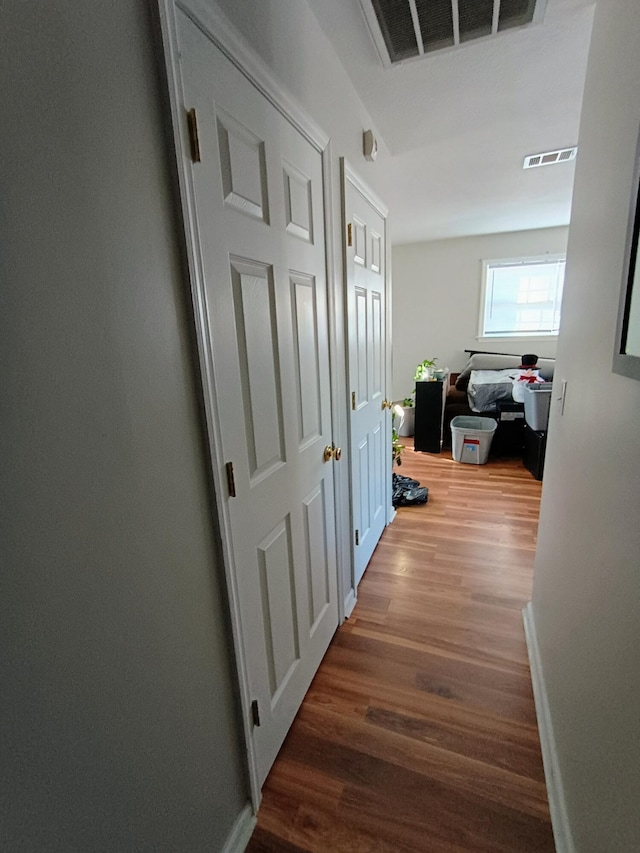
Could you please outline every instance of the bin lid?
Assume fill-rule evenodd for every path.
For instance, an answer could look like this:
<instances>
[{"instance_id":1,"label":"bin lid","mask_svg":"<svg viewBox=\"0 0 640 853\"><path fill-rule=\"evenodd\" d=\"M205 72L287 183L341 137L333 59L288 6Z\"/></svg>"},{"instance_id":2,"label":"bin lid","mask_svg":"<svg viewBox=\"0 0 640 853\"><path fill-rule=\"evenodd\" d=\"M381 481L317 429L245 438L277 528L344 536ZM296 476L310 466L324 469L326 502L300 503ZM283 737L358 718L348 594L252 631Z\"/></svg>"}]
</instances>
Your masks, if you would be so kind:
<instances>
[{"instance_id":1,"label":"bin lid","mask_svg":"<svg viewBox=\"0 0 640 853\"><path fill-rule=\"evenodd\" d=\"M545 392L550 394L554 383L548 382L538 383L525 384L524 387L525 392L532 393L538 393Z\"/></svg>"},{"instance_id":2,"label":"bin lid","mask_svg":"<svg viewBox=\"0 0 640 853\"><path fill-rule=\"evenodd\" d=\"M497 422L494 418L486 417L458 415L451 420L451 428L456 429L492 432L497 428Z\"/></svg>"}]
</instances>

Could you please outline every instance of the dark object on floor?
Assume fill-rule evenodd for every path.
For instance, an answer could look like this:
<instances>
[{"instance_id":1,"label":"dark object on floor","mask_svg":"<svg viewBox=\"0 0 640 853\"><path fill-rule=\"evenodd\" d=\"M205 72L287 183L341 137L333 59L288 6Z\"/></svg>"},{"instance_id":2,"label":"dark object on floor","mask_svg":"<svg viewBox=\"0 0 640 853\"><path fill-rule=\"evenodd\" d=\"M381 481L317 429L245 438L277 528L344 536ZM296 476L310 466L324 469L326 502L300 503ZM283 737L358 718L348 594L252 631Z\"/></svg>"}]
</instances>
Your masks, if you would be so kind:
<instances>
[{"instance_id":1,"label":"dark object on floor","mask_svg":"<svg viewBox=\"0 0 640 853\"><path fill-rule=\"evenodd\" d=\"M543 480L543 475L547 436L547 431L535 431L527 424L524 425L524 442L523 461L525 466L533 475L536 480Z\"/></svg>"},{"instance_id":2,"label":"dark object on floor","mask_svg":"<svg viewBox=\"0 0 640 853\"><path fill-rule=\"evenodd\" d=\"M525 421L524 412L524 404L512 401L497 401L497 411L493 414L498 422L498 428L491 448L493 457L516 456L522 456L524 438L523 429Z\"/></svg>"},{"instance_id":3,"label":"dark object on floor","mask_svg":"<svg viewBox=\"0 0 640 853\"><path fill-rule=\"evenodd\" d=\"M419 482L411 478L393 473L392 488L392 503L394 507L419 505L427 502L428 498L428 489L420 486Z\"/></svg>"}]
</instances>

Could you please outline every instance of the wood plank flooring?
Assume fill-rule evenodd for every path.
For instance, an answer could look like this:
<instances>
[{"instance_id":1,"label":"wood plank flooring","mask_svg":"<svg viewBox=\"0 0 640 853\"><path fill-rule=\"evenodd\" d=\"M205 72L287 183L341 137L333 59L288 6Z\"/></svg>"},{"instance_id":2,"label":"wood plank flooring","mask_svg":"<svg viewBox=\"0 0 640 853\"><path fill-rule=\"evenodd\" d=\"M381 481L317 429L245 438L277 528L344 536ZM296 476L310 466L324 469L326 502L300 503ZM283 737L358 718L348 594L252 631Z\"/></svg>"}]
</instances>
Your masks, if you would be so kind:
<instances>
[{"instance_id":1,"label":"wood plank flooring","mask_svg":"<svg viewBox=\"0 0 640 853\"><path fill-rule=\"evenodd\" d=\"M503 852L554 851L521 613L530 596L541 486L517 460L490 461L485 467L455 463L448 452L440 456L414 453L409 445L399 472L413 477L429 488L429 502L421 507L402 508L384 534L361 581L356 609L336 634L265 785L256 829L247 849L252 853L326 853L467 853L471 851Z\"/></svg>"}]
</instances>

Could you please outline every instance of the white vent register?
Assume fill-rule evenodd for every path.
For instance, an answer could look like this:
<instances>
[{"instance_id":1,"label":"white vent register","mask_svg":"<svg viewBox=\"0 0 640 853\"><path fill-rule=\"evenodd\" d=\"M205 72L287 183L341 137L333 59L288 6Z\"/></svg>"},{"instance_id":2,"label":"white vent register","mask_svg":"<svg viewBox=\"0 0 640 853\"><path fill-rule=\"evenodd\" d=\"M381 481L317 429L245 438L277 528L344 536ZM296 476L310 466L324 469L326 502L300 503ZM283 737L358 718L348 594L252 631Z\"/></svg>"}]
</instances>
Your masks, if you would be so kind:
<instances>
[{"instance_id":1,"label":"white vent register","mask_svg":"<svg viewBox=\"0 0 640 853\"><path fill-rule=\"evenodd\" d=\"M575 159L577 152L577 147L573 147L538 154L528 155L524 160L523 169L535 168L548 165L552 165L571 161Z\"/></svg>"}]
</instances>

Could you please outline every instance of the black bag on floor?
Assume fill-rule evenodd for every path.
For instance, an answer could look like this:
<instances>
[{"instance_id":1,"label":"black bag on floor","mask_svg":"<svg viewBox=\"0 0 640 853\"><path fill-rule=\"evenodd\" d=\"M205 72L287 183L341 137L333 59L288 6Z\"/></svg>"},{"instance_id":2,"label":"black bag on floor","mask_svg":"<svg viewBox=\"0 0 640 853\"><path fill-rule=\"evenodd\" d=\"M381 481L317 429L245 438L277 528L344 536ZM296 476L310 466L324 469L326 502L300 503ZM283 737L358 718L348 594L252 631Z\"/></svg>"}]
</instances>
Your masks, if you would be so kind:
<instances>
[{"instance_id":1,"label":"black bag on floor","mask_svg":"<svg viewBox=\"0 0 640 853\"><path fill-rule=\"evenodd\" d=\"M426 503L428 499L428 489L420 486L419 482L411 478L393 473L392 490L392 503L394 507L419 505Z\"/></svg>"}]
</instances>

